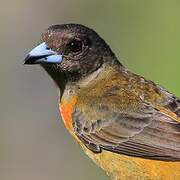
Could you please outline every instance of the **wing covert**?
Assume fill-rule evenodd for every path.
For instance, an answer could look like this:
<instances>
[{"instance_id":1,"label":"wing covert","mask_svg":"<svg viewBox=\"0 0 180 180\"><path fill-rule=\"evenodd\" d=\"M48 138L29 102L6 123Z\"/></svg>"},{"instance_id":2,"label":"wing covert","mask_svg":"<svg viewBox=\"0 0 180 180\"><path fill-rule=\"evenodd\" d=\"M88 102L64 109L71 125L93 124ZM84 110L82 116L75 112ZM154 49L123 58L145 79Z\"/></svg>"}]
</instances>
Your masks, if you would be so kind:
<instances>
[{"instance_id":1,"label":"wing covert","mask_svg":"<svg viewBox=\"0 0 180 180\"><path fill-rule=\"evenodd\" d=\"M160 160L169 161L180 161L180 124L176 121L174 121L149 105L142 102L141 110L137 112L129 113L113 111L107 106L100 104L99 106L98 104L94 105L93 111L97 110L96 115L96 119L91 119L91 116L88 116L88 112L92 110L90 107L87 112L86 110L76 108L73 114L73 126L75 130L76 134L88 148L97 153L104 149L110 151L130 156L140 157L144 158ZM106 116L102 115L106 113ZM102 113L97 113L100 111Z\"/></svg>"}]
</instances>

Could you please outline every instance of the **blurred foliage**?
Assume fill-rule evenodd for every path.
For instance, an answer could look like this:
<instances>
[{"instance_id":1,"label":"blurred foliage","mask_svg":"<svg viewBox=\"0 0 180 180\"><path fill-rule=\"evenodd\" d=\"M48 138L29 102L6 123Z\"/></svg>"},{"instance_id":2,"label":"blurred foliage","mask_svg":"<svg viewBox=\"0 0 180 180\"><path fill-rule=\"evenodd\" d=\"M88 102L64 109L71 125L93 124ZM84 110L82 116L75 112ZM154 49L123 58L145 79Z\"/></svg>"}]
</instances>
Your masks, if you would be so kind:
<instances>
[{"instance_id":1,"label":"blurred foliage","mask_svg":"<svg viewBox=\"0 0 180 180\"><path fill-rule=\"evenodd\" d=\"M59 117L57 99L57 90L54 84L46 74L39 66L27 67L23 67L23 59L25 55L33 46L37 44L42 31L52 24L70 23L71 22L84 24L93 28L108 42L122 63L131 70L146 77L160 84L178 96L180 95L179 71L180 63L180 25L179 21L180 13L180 1L176 0L113 0L109 1L105 0L93 0L89 1L79 0L18 0L8 1L1 1L0 12L0 73L1 91L0 112L1 116L0 121L0 179L5 180L24 179L29 180L33 179L54 180L60 179L65 180L79 179L77 180L103 179L108 179L100 169L90 160L86 156L66 131Z\"/></svg>"}]
</instances>

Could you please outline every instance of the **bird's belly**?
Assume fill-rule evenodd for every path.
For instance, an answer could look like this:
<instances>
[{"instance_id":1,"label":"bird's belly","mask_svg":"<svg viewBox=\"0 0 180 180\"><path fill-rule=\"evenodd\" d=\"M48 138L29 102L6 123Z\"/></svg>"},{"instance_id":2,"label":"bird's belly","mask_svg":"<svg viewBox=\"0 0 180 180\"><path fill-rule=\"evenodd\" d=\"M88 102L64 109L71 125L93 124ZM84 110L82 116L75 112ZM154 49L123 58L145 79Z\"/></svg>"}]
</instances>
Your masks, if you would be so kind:
<instances>
[{"instance_id":1,"label":"bird's belly","mask_svg":"<svg viewBox=\"0 0 180 180\"><path fill-rule=\"evenodd\" d=\"M102 153L98 153L96 154L91 151L85 147L83 145L83 148L87 155L101 167L106 173L110 177L115 180L179 180L180 178L180 162L169 162L150 160L139 158L131 157L114 153L107 151L102 151Z\"/></svg>"}]
</instances>

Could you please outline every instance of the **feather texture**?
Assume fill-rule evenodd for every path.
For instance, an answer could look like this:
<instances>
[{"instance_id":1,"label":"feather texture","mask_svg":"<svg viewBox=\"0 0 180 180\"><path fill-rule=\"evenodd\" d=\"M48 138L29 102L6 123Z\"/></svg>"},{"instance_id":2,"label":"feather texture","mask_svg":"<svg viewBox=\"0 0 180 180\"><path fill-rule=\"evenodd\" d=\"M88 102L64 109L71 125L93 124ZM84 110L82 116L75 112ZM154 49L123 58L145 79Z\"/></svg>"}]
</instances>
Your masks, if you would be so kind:
<instances>
[{"instance_id":1,"label":"feather texture","mask_svg":"<svg viewBox=\"0 0 180 180\"><path fill-rule=\"evenodd\" d=\"M126 79L122 72L110 70L112 76L105 79L106 75L102 76L97 80L98 84L95 83L88 87L89 91L86 91L85 98L80 96L78 103L73 113L73 126L77 136L79 137L88 148L95 152L101 152L102 149L131 156L168 161L180 161L180 139L179 106L179 99L174 96L159 86L150 81L146 81L144 78L136 76L132 76L132 74L124 71L126 74ZM99 91L98 86L101 86L101 91ZM130 84L134 81L137 83Z\"/></svg>"}]
</instances>

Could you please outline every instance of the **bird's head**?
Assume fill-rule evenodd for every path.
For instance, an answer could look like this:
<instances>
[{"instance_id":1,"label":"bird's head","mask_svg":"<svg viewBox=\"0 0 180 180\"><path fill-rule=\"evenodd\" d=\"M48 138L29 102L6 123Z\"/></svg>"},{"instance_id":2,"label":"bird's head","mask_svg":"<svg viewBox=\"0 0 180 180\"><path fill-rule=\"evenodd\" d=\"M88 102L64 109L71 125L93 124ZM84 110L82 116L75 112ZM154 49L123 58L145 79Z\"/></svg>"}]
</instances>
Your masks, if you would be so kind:
<instances>
[{"instance_id":1,"label":"bird's head","mask_svg":"<svg viewBox=\"0 0 180 180\"><path fill-rule=\"evenodd\" d=\"M54 25L48 28L42 35L41 39L40 44L31 51L28 55L25 60L25 64L41 64L45 69L52 77L59 86L62 77L66 77L67 81L74 81L98 69L105 61L109 61L115 58L113 53L110 48L100 36L93 30L82 25L74 24L65 24L63 25Z\"/></svg>"}]
</instances>

